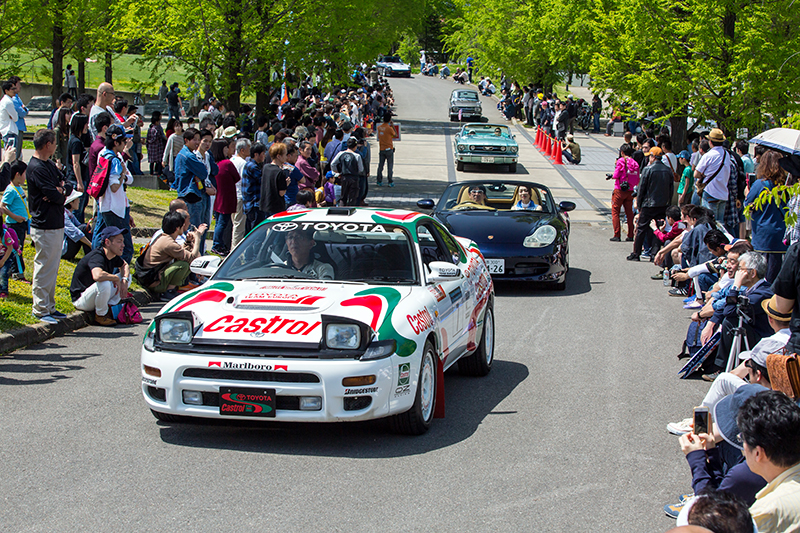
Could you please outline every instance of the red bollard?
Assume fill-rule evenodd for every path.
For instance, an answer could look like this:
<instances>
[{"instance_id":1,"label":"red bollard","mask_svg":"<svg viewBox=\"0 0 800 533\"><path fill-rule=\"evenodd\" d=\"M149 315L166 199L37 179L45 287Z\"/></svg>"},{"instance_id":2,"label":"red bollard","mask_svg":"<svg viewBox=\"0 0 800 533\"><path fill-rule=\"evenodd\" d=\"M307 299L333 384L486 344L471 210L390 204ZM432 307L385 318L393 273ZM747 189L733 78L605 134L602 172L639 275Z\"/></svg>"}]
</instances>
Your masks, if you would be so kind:
<instances>
[{"instance_id":1,"label":"red bollard","mask_svg":"<svg viewBox=\"0 0 800 533\"><path fill-rule=\"evenodd\" d=\"M562 150L561 143L558 139L554 142L556 143L555 148L553 160L553 165L563 165L562 156Z\"/></svg>"}]
</instances>

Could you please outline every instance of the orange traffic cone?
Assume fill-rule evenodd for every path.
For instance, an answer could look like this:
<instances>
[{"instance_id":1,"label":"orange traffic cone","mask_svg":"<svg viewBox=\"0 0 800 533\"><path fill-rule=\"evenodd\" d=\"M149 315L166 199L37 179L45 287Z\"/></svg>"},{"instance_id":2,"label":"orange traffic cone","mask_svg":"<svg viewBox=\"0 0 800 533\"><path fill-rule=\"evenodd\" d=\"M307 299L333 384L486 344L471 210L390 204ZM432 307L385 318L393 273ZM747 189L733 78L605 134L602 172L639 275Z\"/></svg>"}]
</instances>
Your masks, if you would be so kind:
<instances>
[{"instance_id":1,"label":"orange traffic cone","mask_svg":"<svg viewBox=\"0 0 800 533\"><path fill-rule=\"evenodd\" d=\"M541 129L537 126L536 132L534 146L538 149L540 149L540 147Z\"/></svg>"},{"instance_id":2,"label":"orange traffic cone","mask_svg":"<svg viewBox=\"0 0 800 533\"><path fill-rule=\"evenodd\" d=\"M556 143L554 152L553 161L553 165L563 165L562 156L562 149L560 141L556 140L555 143Z\"/></svg>"},{"instance_id":3,"label":"orange traffic cone","mask_svg":"<svg viewBox=\"0 0 800 533\"><path fill-rule=\"evenodd\" d=\"M549 158L552 154L551 147L551 139L548 134L545 138L545 148L544 155Z\"/></svg>"}]
</instances>

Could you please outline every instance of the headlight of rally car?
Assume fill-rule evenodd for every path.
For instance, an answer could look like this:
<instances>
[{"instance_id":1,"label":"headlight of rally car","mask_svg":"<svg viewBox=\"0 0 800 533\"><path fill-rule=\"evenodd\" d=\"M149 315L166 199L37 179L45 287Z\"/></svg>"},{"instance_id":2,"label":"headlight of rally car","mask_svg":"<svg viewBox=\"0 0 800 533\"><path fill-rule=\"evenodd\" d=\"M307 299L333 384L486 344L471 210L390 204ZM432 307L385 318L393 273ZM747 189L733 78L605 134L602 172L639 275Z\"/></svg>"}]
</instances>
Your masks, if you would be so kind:
<instances>
[{"instance_id":1,"label":"headlight of rally car","mask_svg":"<svg viewBox=\"0 0 800 533\"><path fill-rule=\"evenodd\" d=\"M458 151L463 152L465 150L466 146L462 144L458 144L457 149L458 147Z\"/></svg>"},{"instance_id":2,"label":"headlight of rally car","mask_svg":"<svg viewBox=\"0 0 800 533\"><path fill-rule=\"evenodd\" d=\"M150 352L155 352L155 329L147 331L143 344L144 349Z\"/></svg>"},{"instance_id":3,"label":"headlight of rally car","mask_svg":"<svg viewBox=\"0 0 800 533\"><path fill-rule=\"evenodd\" d=\"M360 358L361 361L382 359L391 355L396 351L396 340L386 340L371 343L364 354Z\"/></svg>"},{"instance_id":4,"label":"headlight of rally car","mask_svg":"<svg viewBox=\"0 0 800 533\"><path fill-rule=\"evenodd\" d=\"M168 344L186 344L191 343L195 332L195 328L202 325L192 311L182 311L180 312L168 313L156 318L156 326L159 341Z\"/></svg>"},{"instance_id":5,"label":"headlight of rally car","mask_svg":"<svg viewBox=\"0 0 800 533\"><path fill-rule=\"evenodd\" d=\"M356 324L328 324L325 331L325 340L328 348L337 349L344 349L351 350L358 349L361 344L361 334L360 327Z\"/></svg>"},{"instance_id":6,"label":"headlight of rally car","mask_svg":"<svg viewBox=\"0 0 800 533\"><path fill-rule=\"evenodd\" d=\"M523 246L531 248L540 248L552 244L556 237L557 233L556 229L550 225L545 225L538 228L532 235L528 235L523 241Z\"/></svg>"},{"instance_id":7,"label":"headlight of rally car","mask_svg":"<svg viewBox=\"0 0 800 533\"><path fill-rule=\"evenodd\" d=\"M510 148L510 152L515 153L518 151L518 147L516 146L511 146Z\"/></svg>"}]
</instances>

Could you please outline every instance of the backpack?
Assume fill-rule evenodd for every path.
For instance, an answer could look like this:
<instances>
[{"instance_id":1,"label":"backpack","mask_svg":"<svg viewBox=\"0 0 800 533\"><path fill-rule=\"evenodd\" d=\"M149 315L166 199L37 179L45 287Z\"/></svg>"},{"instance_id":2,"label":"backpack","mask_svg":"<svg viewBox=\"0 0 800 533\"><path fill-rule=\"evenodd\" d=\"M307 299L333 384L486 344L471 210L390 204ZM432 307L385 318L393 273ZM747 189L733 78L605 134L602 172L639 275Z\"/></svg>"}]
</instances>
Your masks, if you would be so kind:
<instances>
[{"instance_id":1,"label":"backpack","mask_svg":"<svg viewBox=\"0 0 800 533\"><path fill-rule=\"evenodd\" d=\"M111 158L103 157L99 157L97 165L94 170L89 184L86 190L86 193L96 200L103 196L107 190L111 168L111 161L117 157L113 155Z\"/></svg>"}]
</instances>

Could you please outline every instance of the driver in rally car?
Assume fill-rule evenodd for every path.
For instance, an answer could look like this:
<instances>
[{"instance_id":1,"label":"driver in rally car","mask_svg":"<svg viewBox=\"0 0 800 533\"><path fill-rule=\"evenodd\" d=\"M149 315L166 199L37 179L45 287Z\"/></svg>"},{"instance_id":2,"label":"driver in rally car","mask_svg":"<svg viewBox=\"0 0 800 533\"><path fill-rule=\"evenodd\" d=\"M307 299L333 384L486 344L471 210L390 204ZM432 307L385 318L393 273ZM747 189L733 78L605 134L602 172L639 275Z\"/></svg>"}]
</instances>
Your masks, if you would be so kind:
<instances>
[{"instance_id":1,"label":"driver in rally car","mask_svg":"<svg viewBox=\"0 0 800 533\"><path fill-rule=\"evenodd\" d=\"M334 279L334 274L333 267L329 264L320 261L311 257L311 251L316 243L313 238L313 230L308 230L296 229L286 234L285 240L290 256L286 261L287 266L304 274L313 279L330 280Z\"/></svg>"}]
</instances>

